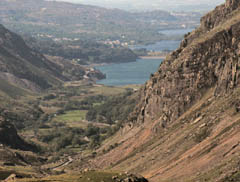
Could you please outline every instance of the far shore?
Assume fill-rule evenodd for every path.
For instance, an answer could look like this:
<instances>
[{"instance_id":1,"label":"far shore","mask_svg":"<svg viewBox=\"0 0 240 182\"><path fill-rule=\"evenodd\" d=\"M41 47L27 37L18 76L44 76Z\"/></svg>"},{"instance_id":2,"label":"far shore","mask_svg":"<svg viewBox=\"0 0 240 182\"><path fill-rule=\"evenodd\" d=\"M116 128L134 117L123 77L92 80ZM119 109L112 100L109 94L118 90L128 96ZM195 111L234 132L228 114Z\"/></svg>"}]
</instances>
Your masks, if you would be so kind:
<instances>
[{"instance_id":1,"label":"far shore","mask_svg":"<svg viewBox=\"0 0 240 182\"><path fill-rule=\"evenodd\" d=\"M141 56L138 58L143 59L164 59L167 57L165 56Z\"/></svg>"},{"instance_id":2,"label":"far shore","mask_svg":"<svg viewBox=\"0 0 240 182\"><path fill-rule=\"evenodd\" d=\"M93 68L98 66L102 66L112 64L118 64L116 63L92 63L94 64L85 65L81 65L88 68ZM167 57L163 55L161 56L139 56L138 59L164 59ZM138 60L134 61L130 61L132 62L136 62ZM120 62L123 63L129 63L127 62Z\"/></svg>"}]
</instances>

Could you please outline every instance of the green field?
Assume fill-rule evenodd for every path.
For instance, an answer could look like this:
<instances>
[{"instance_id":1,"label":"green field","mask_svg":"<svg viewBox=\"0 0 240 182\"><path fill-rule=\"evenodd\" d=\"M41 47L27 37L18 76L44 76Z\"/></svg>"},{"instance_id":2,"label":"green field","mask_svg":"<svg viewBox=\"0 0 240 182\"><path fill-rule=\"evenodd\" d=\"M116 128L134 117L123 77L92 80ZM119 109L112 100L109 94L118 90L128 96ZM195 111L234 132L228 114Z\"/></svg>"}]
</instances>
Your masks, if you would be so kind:
<instances>
[{"instance_id":1,"label":"green field","mask_svg":"<svg viewBox=\"0 0 240 182\"><path fill-rule=\"evenodd\" d=\"M22 182L44 182L48 181L61 182L88 182L86 181L95 182L102 182L100 181L109 182L114 182L113 177L119 177L117 178L122 179L126 178L126 176L125 174L121 174L114 172L108 172L94 171L90 171L88 172L84 172L79 174L75 173L71 174L63 174L63 175L47 177L42 179L33 179L35 178L29 179L20 179L17 181Z\"/></svg>"},{"instance_id":2,"label":"green field","mask_svg":"<svg viewBox=\"0 0 240 182\"><path fill-rule=\"evenodd\" d=\"M75 127L86 128L88 124L88 123L89 122L85 121L85 117L87 112L86 110L75 110L73 111L68 111L64 114L56 116L53 120L53 121L60 122L61 122L69 126L70 127Z\"/></svg>"}]
</instances>

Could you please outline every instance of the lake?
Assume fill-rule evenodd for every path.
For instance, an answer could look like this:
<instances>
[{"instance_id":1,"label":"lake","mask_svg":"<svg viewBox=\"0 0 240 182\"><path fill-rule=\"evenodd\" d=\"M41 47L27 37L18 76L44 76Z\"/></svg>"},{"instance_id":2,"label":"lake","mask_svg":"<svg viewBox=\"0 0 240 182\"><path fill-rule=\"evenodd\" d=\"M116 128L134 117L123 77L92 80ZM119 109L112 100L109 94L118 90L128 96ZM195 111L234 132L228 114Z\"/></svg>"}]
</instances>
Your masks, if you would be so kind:
<instances>
[{"instance_id":1,"label":"lake","mask_svg":"<svg viewBox=\"0 0 240 182\"><path fill-rule=\"evenodd\" d=\"M188 33L188 32L192 32L193 30L193 28L186 28L182 29L173 29L167 30L169 29L165 30L161 30L158 32L169 36L172 36L175 35L173 36L178 35L184 35Z\"/></svg>"},{"instance_id":2,"label":"lake","mask_svg":"<svg viewBox=\"0 0 240 182\"><path fill-rule=\"evenodd\" d=\"M102 73L106 74L106 79L101 80L97 81L97 83L111 86L117 86L133 84L142 84L149 80L151 73L152 73L156 72L160 64L163 60L164 59L139 59L135 62L124 63L116 64L111 64L100 66L95 67L95 68L100 70Z\"/></svg>"},{"instance_id":3,"label":"lake","mask_svg":"<svg viewBox=\"0 0 240 182\"><path fill-rule=\"evenodd\" d=\"M163 51L169 50L167 51L172 51L178 48L180 44L181 41L179 40L162 40L164 41L160 41L154 44L146 45L136 45L129 47L132 49L139 49L144 48L149 51L154 51L158 52Z\"/></svg>"},{"instance_id":4,"label":"lake","mask_svg":"<svg viewBox=\"0 0 240 182\"><path fill-rule=\"evenodd\" d=\"M97 82L97 83L111 86L116 86L134 84L144 84L150 78L150 74L156 72L160 64L163 60L164 59L139 59L135 62L115 64L111 64L100 66L96 66L95 68L100 70L102 73L106 74L106 79L98 81ZM134 49L145 48L148 50L157 51L161 51L168 50L172 51L178 48L180 44L181 41L171 40L164 40L151 45L136 45L129 48ZM172 30L163 30L158 32L163 34L171 36L172 35L183 35L193 30L191 29L176 29Z\"/></svg>"},{"instance_id":5,"label":"lake","mask_svg":"<svg viewBox=\"0 0 240 182\"><path fill-rule=\"evenodd\" d=\"M163 40L161 41L154 43L156 44L144 45L138 45L130 46L131 49L139 49L144 48L148 50L149 51L154 51L158 52L163 51L167 51L165 50L171 51L176 50L179 46L181 42L181 40ZM183 29L178 29L162 30L158 32L164 34L166 35L169 36L182 36L182 37L189 32L190 32L194 29L192 28L187 28Z\"/></svg>"}]
</instances>

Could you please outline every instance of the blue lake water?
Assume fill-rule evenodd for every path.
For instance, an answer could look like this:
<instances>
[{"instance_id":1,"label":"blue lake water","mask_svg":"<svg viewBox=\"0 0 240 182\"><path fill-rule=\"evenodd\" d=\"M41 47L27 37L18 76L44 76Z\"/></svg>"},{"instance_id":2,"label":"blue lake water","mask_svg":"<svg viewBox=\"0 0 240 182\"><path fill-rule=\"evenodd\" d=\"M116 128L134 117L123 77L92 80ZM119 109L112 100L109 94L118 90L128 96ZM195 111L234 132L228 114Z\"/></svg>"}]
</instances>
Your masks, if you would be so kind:
<instances>
[{"instance_id":1,"label":"blue lake water","mask_svg":"<svg viewBox=\"0 0 240 182\"><path fill-rule=\"evenodd\" d=\"M144 45L138 45L130 46L131 49L139 49L144 48L148 50L149 51L154 51L158 52L163 51L167 51L165 50L171 51L175 50L179 47L181 40L164 40L160 41L155 43L156 44ZM172 36L182 36L182 37L189 32L190 32L194 29L192 28L187 28L183 29L178 29L162 30L158 32L161 33L171 37Z\"/></svg>"},{"instance_id":2,"label":"blue lake water","mask_svg":"<svg viewBox=\"0 0 240 182\"><path fill-rule=\"evenodd\" d=\"M106 79L101 80L96 83L112 86L116 86L134 84L142 84L149 80L151 73L152 73L156 72L160 64L163 60L164 59L139 59L135 62L125 63L115 64L111 64L95 67L98 69L102 72L106 74Z\"/></svg>"},{"instance_id":3,"label":"blue lake water","mask_svg":"<svg viewBox=\"0 0 240 182\"><path fill-rule=\"evenodd\" d=\"M181 41L179 40L162 40L164 41L160 41L154 44L146 45L138 45L132 46L129 48L134 49L139 49L144 48L149 51L154 51L158 52L163 51L169 50L167 51L172 51L178 48L180 44Z\"/></svg>"},{"instance_id":4,"label":"blue lake water","mask_svg":"<svg viewBox=\"0 0 240 182\"><path fill-rule=\"evenodd\" d=\"M169 36L170 34L170 36L175 35L183 35L189 33L187 32L192 32L193 30L193 28L186 28L182 29L175 29L165 30L161 30L158 32Z\"/></svg>"},{"instance_id":5,"label":"blue lake water","mask_svg":"<svg viewBox=\"0 0 240 182\"><path fill-rule=\"evenodd\" d=\"M101 66L96 66L95 68L100 70L102 73L106 74L106 79L98 81L97 83L106 85L115 86L133 84L144 84L150 78L150 74L156 72L160 64L163 60L164 59L140 59L135 62L116 64L112 64ZM169 40L164 40L151 45L137 45L130 47L133 49L145 48L150 51L150 50L155 51L161 51L168 50L172 51L178 48L180 44L181 41ZM191 29L176 29L172 30L165 30L159 31L159 32L169 36L174 35L183 35L193 30Z\"/></svg>"}]
</instances>

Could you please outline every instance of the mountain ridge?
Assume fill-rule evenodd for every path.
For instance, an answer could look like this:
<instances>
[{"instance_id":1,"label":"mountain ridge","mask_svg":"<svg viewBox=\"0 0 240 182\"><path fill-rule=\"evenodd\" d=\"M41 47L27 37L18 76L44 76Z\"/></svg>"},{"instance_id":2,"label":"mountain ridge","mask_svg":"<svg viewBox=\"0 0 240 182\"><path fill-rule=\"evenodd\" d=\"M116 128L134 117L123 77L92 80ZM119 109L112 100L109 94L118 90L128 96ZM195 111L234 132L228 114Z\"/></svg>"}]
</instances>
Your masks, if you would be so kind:
<instances>
[{"instance_id":1,"label":"mountain ridge","mask_svg":"<svg viewBox=\"0 0 240 182\"><path fill-rule=\"evenodd\" d=\"M240 30L240 5L239 0L227 0L225 4L220 6L202 18L200 27L192 32L186 35L179 48L168 56L162 63L157 72L153 74L139 92L139 102L134 111L116 134L107 139L99 148L95 146L95 150L84 159L81 152L68 156L66 169L70 171L88 171L92 169L119 171L126 171L125 174L132 173L139 173L153 182L213 182L229 182L233 181L238 182L240 178L240 111L239 107L240 97ZM62 175L67 181L72 178L66 175ZM116 178L112 177L112 181L118 181ZM41 111L36 103L36 109ZM125 179L132 182L132 179ZM36 179L40 181L45 179Z\"/></svg>"},{"instance_id":2,"label":"mountain ridge","mask_svg":"<svg viewBox=\"0 0 240 182\"><path fill-rule=\"evenodd\" d=\"M76 3L82 3L95 5L112 8L121 8L127 10L142 10L142 11L146 10L163 9L161 10L169 9L172 11L180 11L185 10L191 8L189 7L194 8L195 11L204 10L209 10L210 6L212 8L214 8L215 4L219 4L223 1L222 0L214 1L213 2L205 1L198 2L194 1L183 1L185 2L173 1L169 2L163 5L163 2L165 1L151 1L147 4L143 1L133 1L130 3L124 0L116 2L104 1L100 3L99 2L95 0L96 1L93 0L86 3L86 2L78 0L59 0L57 1L62 1Z\"/></svg>"},{"instance_id":3,"label":"mountain ridge","mask_svg":"<svg viewBox=\"0 0 240 182\"><path fill-rule=\"evenodd\" d=\"M50 87L51 83L60 82L55 78L58 77L63 80L65 79L57 69L55 65L49 61L42 55L32 51L25 43L22 38L6 29L1 25L0 28L1 37L0 42L1 50L0 55L1 53L1 67L0 69L2 73L7 72L21 79L26 79L32 82L45 89ZM45 75L49 76L47 79ZM42 78L39 76L42 75ZM45 72L43 71L45 68Z\"/></svg>"},{"instance_id":4,"label":"mountain ridge","mask_svg":"<svg viewBox=\"0 0 240 182\"><path fill-rule=\"evenodd\" d=\"M225 4L220 6L202 18L201 26L191 33L186 35L179 48L173 52L164 60L159 69L150 79L140 91L140 99L139 103L129 118L130 123L126 124L117 135L103 145L98 151L99 153L116 142L119 146L107 153L99 155L95 160L92 160L93 164L99 166L111 166L116 170L128 170L132 172L137 172L153 181L182 181L186 182L199 181L227 181L231 179L238 181L239 179L238 162L240 161L239 146L239 127L240 116L236 105L239 100L239 79L240 75L239 71L240 63L238 58L239 52L239 31L240 27L239 16L239 0L233 1L227 0Z\"/></svg>"},{"instance_id":5,"label":"mountain ridge","mask_svg":"<svg viewBox=\"0 0 240 182\"><path fill-rule=\"evenodd\" d=\"M236 23L230 27L222 24L212 28L221 28L216 31L212 30L214 32L208 32L207 36L203 34L204 37L201 36L202 29L206 28L204 19L207 19L207 22L211 22L208 20L209 14L203 17L201 26L191 34L186 37L182 42L180 48L173 52L162 64L160 68L146 85L145 88L152 88L158 83L154 83L158 80L168 80L161 78L168 77L173 77L167 70L171 70L174 75L174 79L169 85L169 87L165 85L168 81L164 82L164 87L160 88L155 88L156 91L160 89L163 97L169 97L167 94L174 92L171 98L171 102L177 102L176 100L172 101L173 98L179 99L180 96L182 103L186 105L190 104L196 99L201 98L200 90L205 87L209 88L215 85L217 81L217 85L215 93L226 92L228 88L232 87L237 84L234 79L238 75L236 72L231 75L232 78L229 77L227 81L224 82L224 80L220 78L222 77L226 78L227 75L220 75L223 73L223 69L232 69L228 67L228 68L221 67L220 59L216 65L216 60L220 55L220 50L226 50L228 45L230 48L234 42L236 45L236 38L232 38L233 36L236 37L238 25L240 24ZM177 88L179 89L169 88L172 87L179 86L179 82L181 79L181 77L185 78L188 83L190 78L190 86L189 91L185 91L187 86L183 87ZM209 52L215 52L217 56L213 57L210 63L209 59L212 55L208 56ZM173 111L176 113L169 115L175 115L174 119L178 118L180 113L184 112ZM208 65L206 64L210 64L208 70L205 69L203 73L202 69ZM200 55L202 54L201 50L207 50L206 55ZM177 92L181 92L183 89L184 91L183 95L176 95ZM149 98L145 97L145 105L147 105ZM197 65L204 67L201 69L195 69ZM219 6L229 8L227 1L225 6ZM237 61L231 64L237 66ZM215 66L222 70L215 70ZM174 108L184 108L183 104L182 106ZM218 8L212 13L218 12ZM196 60L194 64L191 60ZM217 39L219 43L214 42ZM204 64L202 60L207 61ZM185 74L190 72L189 76ZM231 84L227 85L229 80ZM141 111L143 114L143 107ZM195 38L197 34L198 38ZM224 86L227 89L223 89ZM204 31L209 31L208 29ZM220 46L227 46L223 47ZM194 72L197 71L198 73ZM187 103L182 102L184 101Z\"/></svg>"},{"instance_id":6,"label":"mountain ridge","mask_svg":"<svg viewBox=\"0 0 240 182\"><path fill-rule=\"evenodd\" d=\"M158 33L159 29L167 29L168 27L181 28L183 24L188 27L192 27L196 25L201 13L189 13L177 14L172 14L168 12L159 10L156 11L152 14L148 12L144 13L133 13L117 9L108 9L95 6L91 6L61 2L39 1L36 5L35 0L24 0L12 2L10 1L2 0L0 3L0 11L1 23L5 25L8 28L20 34L30 34L35 37L41 39L57 39L65 38L72 39L79 38L82 40L93 40L104 41L108 39L113 40L121 40L121 42L126 42L130 43L134 40L136 44L147 43L164 39L163 35Z\"/></svg>"}]
</instances>

